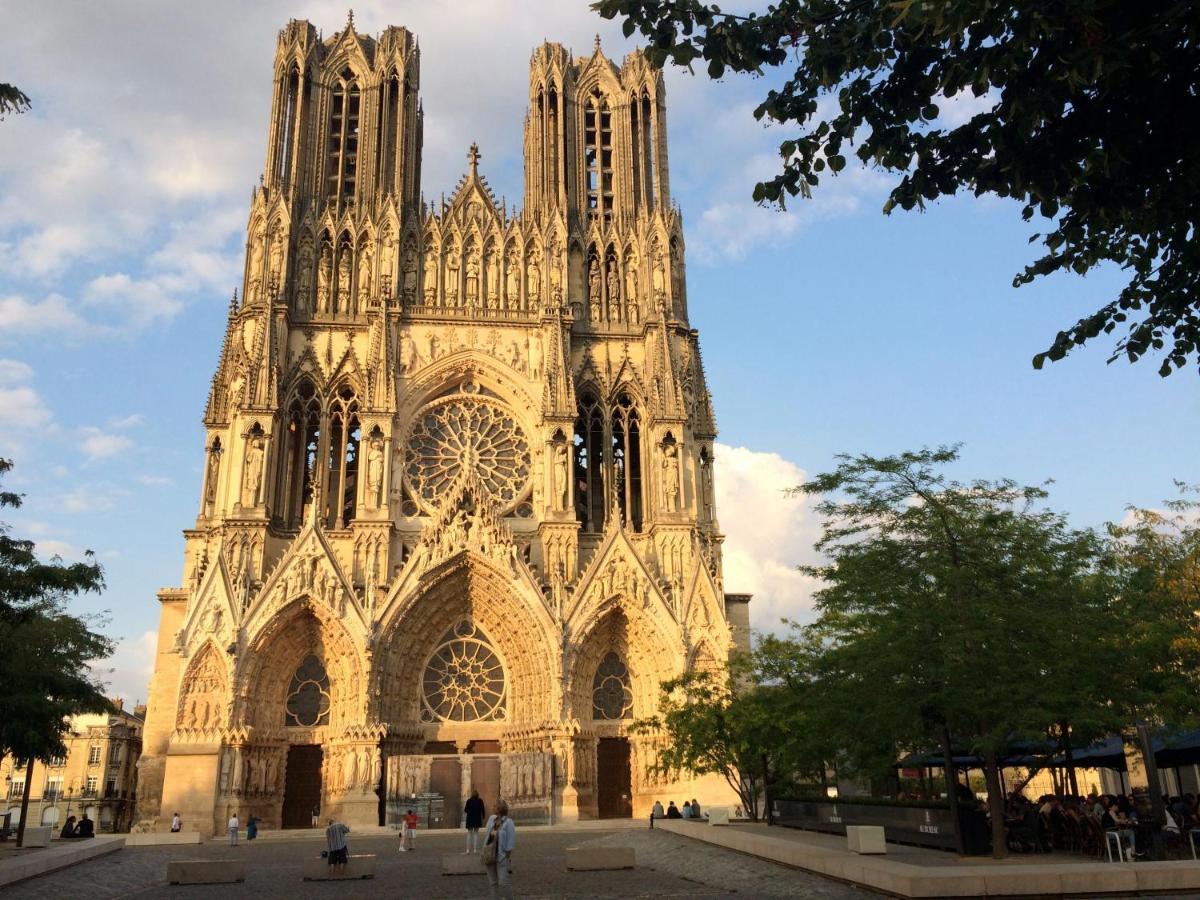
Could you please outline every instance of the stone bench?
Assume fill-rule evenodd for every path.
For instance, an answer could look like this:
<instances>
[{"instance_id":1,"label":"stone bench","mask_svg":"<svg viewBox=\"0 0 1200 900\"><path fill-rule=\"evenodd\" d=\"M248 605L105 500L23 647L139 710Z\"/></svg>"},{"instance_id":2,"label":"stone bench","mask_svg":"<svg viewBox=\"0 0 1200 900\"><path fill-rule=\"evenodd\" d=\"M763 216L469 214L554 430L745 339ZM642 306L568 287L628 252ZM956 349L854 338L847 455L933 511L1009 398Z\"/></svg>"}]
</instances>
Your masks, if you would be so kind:
<instances>
[{"instance_id":1,"label":"stone bench","mask_svg":"<svg viewBox=\"0 0 1200 900\"><path fill-rule=\"evenodd\" d=\"M202 837L199 831L182 832L153 832L131 833L125 836L125 847L141 846L202 844Z\"/></svg>"},{"instance_id":2,"label":"stone bench","mask_svg":"<svg viewBox=\"0 0 1200 900\"><path fill-rule=\"evenodd\" d=\"M708 821L709 825L713 825L726 826L730 824L730 819L728 807L712 807L708 813Z\"/></svg>"},{"instance_id":3,"label":"stone bench","mask_svg":"<svg viewBox=\"0 0 1200 900\"><path fill-rule=\"evenodd\" d=\"M27 826L24 832L23 842L22 846L26 848L35 847L48 847L54 835L55 830L54 826Z\"/></svg>"},{"instance_id":4,"label":"stone bench","mask_svg":"<svg viewBox=\"0 0 1200 900\"><path fill-rule=\"evenodd\" d=\"M486 875L486 870L481 860L481 853L469 854L461 853L457 854L446 854L442 856L442 875Z\"/></svg>"},{"instance_id":5,"label":"stone bench","mask_svg":"<svg viewBox=\"0 0 1200 900\"><path fill-rule=\"evenodd\" d=\"M202 860L175 860L167 862L167 880L169 884L221 884L245 882L245 860L211 859Z\"/></svg>"},{"instance_id":6,"label":"stone bench","mask_svg":"<svg viewBox=\"0 0 1200 900\"><path fill-rule=\"evenodd\" d=\"M860 854L887 854L884 828L880 826L858 826L846 825L847 849L852 852Z\"/></svg>"},{"instance_id":7,"label":"stone bench","mask_svg":"<svg viewBox=\"0 0 1200 900\"><path fill-rule=\"evenodd\" d=\"M321 857L308 858L304 860L302 877L304 881L351 880L374 878L376 867L376 855L372 854L365 855L350 855L346 864L341 874L336 874L332 871L333 867L329 864L327 858Z\"/></svg>"},{"instance_id":8,"label":"stone bench","mask_svg":"<svg viewBox=\"0 0 1200 900\"><path fill-rule=\"evenodd\" d=\"M568 847L565 851L566 868L570 871L588 871L630 869L636 867L636 856L634 848L630 847Z\"/></svg>"}]
</instances>

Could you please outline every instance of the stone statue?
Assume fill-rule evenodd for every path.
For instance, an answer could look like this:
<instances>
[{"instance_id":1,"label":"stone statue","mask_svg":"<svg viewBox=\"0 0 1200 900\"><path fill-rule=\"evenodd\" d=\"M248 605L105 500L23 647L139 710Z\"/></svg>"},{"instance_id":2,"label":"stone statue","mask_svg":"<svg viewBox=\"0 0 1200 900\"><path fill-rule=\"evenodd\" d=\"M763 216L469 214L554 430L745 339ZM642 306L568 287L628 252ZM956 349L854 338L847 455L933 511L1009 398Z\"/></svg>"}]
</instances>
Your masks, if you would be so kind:
<instances>
[{"instance_id":1,"label":"stone statue","mask_svg":"<svg viewBox=\"0 0 1200 900\"><path fill-rule=\"evenodd\" d=\"M608 300L608 311L610 320L615 321L619 320L621 316L620 281L617 260L610 258L608 262L607 278Z\"/></svg>"},{"instance_id":2,"label":"stone statue","mask_svg":"<svg viewBox=\"0 0 1200 900\"><path fill-rule=\"evenodd\" d=\"M365 310L368 306L371 293L371 279L372 257L369 247L364 247L359 256L358 275L358 307L359 311Z\"/></svg>"},{"instance_id":3,"label":"stone statue","mask_svg":"<svg viewBox=\"0 0 1200 900\"><path fill-rule=\"evenodd\" d=\"M456 255L452 252L448 256L446 263L446 282L444 287L446 304L448 306L453 306L457 305L459 282L459 262Z\"/></svg>"},{"instance_id":4,"label":"stone statue","mask_svg":"<svg viewBox=\"0 0 1200 900\"><path fill-rule=\"evenodd\" d=\"M653 274L653 286L656 300L665 297L665 280L666 276L665 271L665 262L660 252L655 259Z\"/></svg>"},{"instance_id":5,"label":"stone statue","mask_svg":"<svg viewBox=\"0 0 1200 900\"><path fill-rule=\"evenodd\" d=\"M399 363L401 373L408 374L414 372L418 367L419 362L417 346L410 333L406 331L400 336L400 358Z\"/></svg>"},{"instance_id":6,"label":"stone statue","mask_svg":"<svg viewBox=\"0 0 1200 900\"><path fill-rule=\"evenodd\" d=\"M430 334L428 338L429 352L429 358L431 361L440 358L440 340L436 334Z\"/></svg>"},{"instance_id":7,"label":"stone statue","mask_svg":"<svg viewBox=\"0 0 1200 900\"><path fill-rule=\"evenodd\" d=\"M669 513L678 511L678 505L680 489L680 472L678 454L676 448L673 444L668 444L663 447L664 458L662 463L663 475L663 489L666 509Z\"/></svg>"},{"instance_id":8,"label":"stone statue","mask_svg":"<svg viewBox=\"0 0 1200 900\"><path fill-rule=\"evenodd\" d=\"M296 282L296 290L294 298L294 308L300 312L310 312L313 308L313 299L311 295L313 255L311 242L306 239L302 244L297 263Z\"/></svg>"},{"instance_id":9,"label":"stone statue","mask_svg":"<svg viewBox=\"0 0 1200 900\"><path fill-rule=\"evenodd\" d=\"M529 353L528 357L529 363L529 376L535 379L540 378L542 367L542 340L540 334L532 334L529 339Z\"/></svg>"},{"instance_id":10,"label":"stone statue","mask_svg":"<svg viewBox=\"0 0 1200 900\"><path fill-rule=\"evenodd\" d=\"M562 268L560 260L561 256L561 247L556 243L551 247L550 274L551 295L553 302L557 305L561 305L562 299Z\"/></svg>"},{"instance_id":11,"label":"stone statue","mask_svg":"<svg viewBox=\"0 0 1200 900\"><path fill-rule=\"evenodd\" d=\"M208 454L207 473L205 481L205 495L206 513L211 515L216 499L219 474L219 461L220 457L219 444L215 440L213 445L209 450Z\"/></svg>"},{"instance_id":12,"label":"stone statue","mask_svg":"<svg viewBox=\"0 0 1200 900\"><path fill-rule=\"evenodd\" d=\"M493 251L488 255L486 271L487 293L490 308L495 308L498 297L499 263L499 256Z\"/></svg>"},{"instance_id":13,"label":"stone statue","mask_svg":"<svg viewBox=\"0 0 1200 900\"><path fill-rule=\"evenodd\" d=\"M600 269L597 259L593 257L589 264L588 281L589 315L592 322L599 322L601 307L601 290Z\"/></svg>"},{"instance_id":14,"label":"stone statue","mask_svg":"<svg viewBox=\"0 0 1200 900\"><path fill-rule=\"evenodd\" d=\"M474 307L478 301L479 295L479 263L477 258L473 255L467 258L466 265L466 302L468 306Z\"/></svg>"},{"instance_id":15,"label":"stone statue","mask_svg":"<svg viewBox=\"0 0 1200 900\"><path fill-rule=\"evenodd\" d=\"M251 440L245 456L242 502L244 506L258 506L263 472L263 463L265 452L264 441L262 437L256 437Z\"/></svg>"},{"instance_id":16,"label":"stone statue","mask_svg":"<svg viewBox=\"0 0 1200 900\"><path fill-rule=\"evenodd\" d=\"M249 298L252 303L258 299L258 288L261 283L263 272L263 258L265 238L261 231L256 233L252 239L248 269Z\"/></svg>"},{"instance_id":17,"label":"stone statue","mask_svg":"<svg viewBox=\"0 0 1200 900\"><path fill-rule=\"evenodd\" d=\"M529 309L535 309L540 308L541 274L537 261L532 258L528 264L526 277Z\"/></svg>"},{"instance_id":18,"label":"stone statue","mask_svg":"<svg viewBox=\"0 0 1200 900\"><path fill-rule=\"evenodd\" d=\"M559 509L566 510L568 501L567 492L569 481L569 455L565 441L556 443L554 453L553 478L554 499Z\"/></svg>"},{"instance_id":19,"label":"stone statue","mask_svg":"<svg viewBox=\"0 0 1200 900\"><path fill-rule=\"evenodd\" d=\"M282 234L277 231L272 242L268 266L270 279L277 285L280 283L281 277L284 240Z\"/></svg>"},{"instance_id":20,"label":"stone statue","mask_svg":"<svg viewBox=\"0 0 1200 900\"><path fill-rule=\"evenodd\" d=\"M436 297L437 283L437 262L435 253L431 252L425 256L424 277L424 296L426 305L430 305L434 303Z\"/></svg>"},{"instance_id":21,"label":"stone statue","mask_svg":"<svg viewBox=\"0 0 1200 900\"><path fill-rule=\"evenodd\" d=\"M338 266L337 295L335 299L335 312L350 312L352 298L351 293L351 253L348 247L344 247L339 255Z\"/></svg>"},{"instance_id":22,"label":"stone statue","mask_svg":"<svg viewBox=\"0 0 1200 900\"><path fill-rule=\"evenodd\" d=\"M410 249L406 252L403 267L402 294L405 304L411 304L415 301L417 286L417 268L415 252Z\"/></svg>"},{"instance_id":23,"label":"stone statue","mask_svg":"<svg viewBox=\"0 0 1200 900\"><path fill-rule=\"evenodd\" d=\"M358 774L357 769L357 757L353 749L349 749L344 753L343 768L343 784L345 790L351 790L356 783Z\"/></svg>"},{"instance_id":24,"label":"stone statue","mask_svg":"<svg viewBox=\"0 0 1200 900\"><path fill-rule=\"evenodd\" d=\"M380 505L380 490L383 479L383 466L384 462L383 443L380 439L373 439L370 443L367 455L367 484L370 505Z\"/></svg>"},{"instance_id":25,"label":"stone statue","mask_svg":"<svg viewBox=\"0 0 1200 900\"><path fill-rule=\"evenodd\" d=\"M638 271L635 260L629 259L626 266L625 292L627 302L635 302L638 298Z\"/></svg>"},{"instance_id":26,"label":"stone statue","mask_svg":"<svg viewBox=\"0 0 1200 900\"><path fill-rule=\"evenodd\" d=\"M515 254L509 257L508 263L506 287L506 297L509 308L517 308L520 304L520 272L516 256Z\"/></svg>"},{"instance_id":27,"label":"stone statue","mask_svg":"<svg viewBox=\"0 0 1200 900\"><path fill-rule=\"evenodd\" d=\"M317 274L317 313L326 314L330 312L330 295L332 275L332 247L328 244L323 244Z\"/></svg>"},{"instance_id":28,"label":"stone statue","mask_svg":"<svg viewBox=\"0 0 1200 900\"><path fill-rule=\"evenodd\" d=\"M265 786L267 793L273 793L277 790L278 778L278 756L272 753L267 759L266 765Z\"/></svg>"}]
</instances>

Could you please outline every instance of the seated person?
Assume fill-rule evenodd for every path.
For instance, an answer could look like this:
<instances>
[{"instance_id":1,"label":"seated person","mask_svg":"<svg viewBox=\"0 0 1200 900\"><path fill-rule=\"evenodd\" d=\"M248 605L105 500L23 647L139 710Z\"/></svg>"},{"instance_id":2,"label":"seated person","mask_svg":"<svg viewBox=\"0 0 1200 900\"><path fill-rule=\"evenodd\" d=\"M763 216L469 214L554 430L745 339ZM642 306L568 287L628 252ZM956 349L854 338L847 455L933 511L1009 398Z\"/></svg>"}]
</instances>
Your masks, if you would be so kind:
<instances>
[{"instance_id":1,"label":"seated person","mask_svg":"<svg viewBox=\"0 0 1200 900\"><path fill-rule=\"evenodd\" d=\"M78 836L76 830L76 817L72 815L67 818L59 834L60 839L66 839Z\"/></svg>"},{"instance_id":2,"label":"seated person","mask_svg":"<svg viewBox=\"0 0 1200 900\"><path fill-rule=\"evenodd\" d=\"M85 812L77 825L76 836L80 838L94 838L94 823Z\"/></svg>"},{"instance_id":3,"label":"seated person","mask_svg":"<svg viewBox=\"0 0 1200 900\"><path fill-rule=\"evenodd\" d=\"M697 818L701 818L701 808L697 800L694 797L691 803L693 813L693 817Z\"/></svg>"},{"instance_id":4,"label":"seated person","mask_svg":"<svg viewBox=\"0 0 1200 900\"><path fill-rule=\"evenodd\" d=\"M693 809L690 803L686 799L683 806L681 815L683 819L690 819L694 817Z\"/></svg>"},{"instance_id":5,"label":"seated person","mask_svg":"<svg viewBox=\"0 0 1200 900\"><path fill-rule=\"evenodd\" d=\"M658 819L662 818L666 815L660 801L656 800L654 803L651 814L651 818Z\"/></svg>"},{"instance_id":6,"label":"seated person","mask_svg":"<svg viewBox=\"0 0 1200 900\"><path fill-rule=\"evenodd\" d=\"M681 819L682 815L680 811L675 805L674 801L670 801L666 814L666 818L671 819Z\"/></svg>"}]
</instances>

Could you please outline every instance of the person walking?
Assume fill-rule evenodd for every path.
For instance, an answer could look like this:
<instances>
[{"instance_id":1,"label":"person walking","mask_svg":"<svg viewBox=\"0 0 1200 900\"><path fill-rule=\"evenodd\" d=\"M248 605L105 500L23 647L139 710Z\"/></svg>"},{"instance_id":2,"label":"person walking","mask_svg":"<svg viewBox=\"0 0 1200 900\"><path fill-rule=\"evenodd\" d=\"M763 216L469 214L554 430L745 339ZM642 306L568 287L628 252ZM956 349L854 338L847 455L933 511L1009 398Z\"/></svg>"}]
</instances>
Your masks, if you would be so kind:
<instances>
[{"instance_id":1,"label":"person walking","mask_svg":"<svg viewBox=\"0 0 1200 900\"><path fill-rule=\"evenodd\" d=\"M350 828L342 823L329 818L326 830L327 848L327 859L331 874L338 876L344 875L348 860L348 846L346 835L350 832Z\"/></svg>"},{"instance_id":2,"label":"person walking","mask_svg":"<svg viewBox=\"0 0 1200 900\"><path fill-rule=\"evenodd\" d=\"M229 846L237 846L238 842L238 834L240 827L240 822L236 811L235 810L228 821L227 826L229 837Z\"/></svg>"},{"instance_id":3,"label":"person walking","mask_svg":"<svg viewBox=\"0 0 1200 900\"><path fill-rule=\"evenodd\" d=\"M319 821L320 809L318 804L312 808L311 815L311 826L314 830L319 827Z\"/></svg>"},{"instance_id":4,"label":"person walking","mask_svg":"<svg viewBox=\"0 0 1200 900\"><path fill-rule=\"evenodd\" d=\"M400 852L406 852L411 850L415 850L415 834L418 821L418 817L413 809L408 809L402 823Z\"/></svg>"},{"instance_id":5,"label":"person walking","mask_svg":"<svg viewBox=\"0 0 1200 900\"><path fill-rule=\"evenodd\" d=\"M170 830L173 833L181 832L182 822L181 818L178 812L175 812L172 818Z\"/></svg>"},{"instance_id":6,"label":"person walking","mask_svg":"<svg viewBox=\"0 0 1200 900\"><path fill-rule=\"evenodd\" d=\"M485 805L479 795L477 790L472 790L471 796L467 800L464 808L465 818L465 825L467 833L467 854L479 852L479 832L485 821L486 810Z\"/></svg>"},{"instance_id":7,"label":"person walking","mask_svg":"<svg viewBox=\"0 0 1200 900\"><path fill-rule=\"evenodd\" d=\"M513 898L512 877L512 853L515 846L515 825L509 815L508 801L500 800L495 814L488 819L483 852L483 860L488 876L492 898Z\"/></svg>"},{"instance_id":8,"label":"person walking","mask_svg":"<svg viewBox=\"0 0 1200 900\"><path fill-rule=\"evenodd\" d=\"M247 824L247 840L252 841L257 838L258 824L258 820L254 815L250 815Z\"/></svg>"}]
</instances>

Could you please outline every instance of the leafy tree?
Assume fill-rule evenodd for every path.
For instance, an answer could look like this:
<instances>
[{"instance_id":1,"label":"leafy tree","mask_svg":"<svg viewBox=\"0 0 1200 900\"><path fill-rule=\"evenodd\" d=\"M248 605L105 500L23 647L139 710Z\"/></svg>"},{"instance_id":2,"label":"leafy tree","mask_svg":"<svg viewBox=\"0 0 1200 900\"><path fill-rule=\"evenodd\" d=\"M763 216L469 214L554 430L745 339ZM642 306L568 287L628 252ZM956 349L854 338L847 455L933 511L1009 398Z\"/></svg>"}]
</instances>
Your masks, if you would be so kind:
<instances>
[{"instance_id":1,"label":"leafy tree","mask_svg":"<svg viewBox=\"0 0 1200 900\"><path fill-rule=\"evenodd\" d=\"M1015 741L1040 737L1050 725L1087 718L1096 690L1052 669L1052 658L1094 654L1093 645L1061 643L1057 621L1083 622L1101 612L1110 595L1097 582L1102 545L1091 533L1071 531L1060 515L1037 508L1046 491L1006 480L960 483L948 479L940 469L958 458L956 447L889 456L840 456L838 467L796 490L821 497L817 509L824 518L822 536L816 546L829 562L803 569L824 583L815 596L819 617L809 631L822 646L819 695L845 751L871 764L932 743L942 744L951 806L957 805L950 761L953 748L965 746L983 757L992 819L994 855L1004 856L1006 846L999 761Z\"/></svg>"},{"instance_id":2,"label":"leafy tree","mask_svg":"<svg viewBox=\"0 0 1200 900\"><path fill-rule=\"evenodd\" d=\"M1108 262L1121 267L1130 279L1115 297L1061 332L1032 362L1038 368L1101 335L1123 329L1110 360L1162 351L1161 376L1200 358L1200 249L1194 198L1200 187L1200 16L1188 0L1078 0L1074 2L947 0L777 0L760 13L735 14L699 0L598 0L592 4L605 19L621 18L626 36L638 31L649 40L649 61L687 66L702 59L711 78L794 65L780 87L770 90L754 112L757 119L788 125L795 130L779 147L783 171L754 187L755 200L782 204L788 195L808 196L825 172L841 172L851 149L862 162L901 176L883 210L911 209L962 190L1021 201L1024 219L1046 222L1030 242L1041 240L1045 252L1013 279L1015 287L1060 270L1082 274ZM947 104L966 97L981 110L958 126L940 115Z\"/></svg>"},{"instance_id":3,"label":"leafy tree","mask_svg":"<svg viewBox=\"0 0 1200 900\"><path fill-rule=\"evenodd\" d=\"M31 99L13 84L0 83L0 120L11 114L19 114L27 111L31 106Z\"/></svg>"},{"instance_id":4,"label":"leafy tree","mask_svg":"<svg viewBox=\"0 0 1200 900\"><path fill-rule=\"evenodd\" d=\"M738 794L746 814L756 821L765 811L763 800L769 805L769 786L790 773L789 753L794 749L786 730L780 728L792 700L783 690L753 684L733 673L718 675L701 669L662 683L658 716L636 721L631 729L636 733L664 733L668 739L666 747L660 751L657 768L662 773L690 772L698 775L717 774Z\"/></svg>"},{"instance_id":5,"label":"leafy tree","mask_svg":"<svg viewBox=\"0 0 1200 900\"><path fill-rule=\"evenodd\" d=\"M92 630L90 622L67 613L68 600L79 593L100 591L103 587L103 572L89 552L85 563L65 564L57 558L45 563L38 560L33 542L12 537L9 526L0 522L0 659L4 660L4 689L0 691L0 752L29 760L30 778L34 759L47 760L66 753L65 739L69 717L81 713L107 711L112 707L89 663L109 656L114 648L110 639ZM20 507L21 496L12 492L0 491L0 507ZM20 841L26 819L27 789L22 807ZM11 469L11 461L0 459L0 477Z\"/></svg>"}]
</instances>

